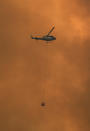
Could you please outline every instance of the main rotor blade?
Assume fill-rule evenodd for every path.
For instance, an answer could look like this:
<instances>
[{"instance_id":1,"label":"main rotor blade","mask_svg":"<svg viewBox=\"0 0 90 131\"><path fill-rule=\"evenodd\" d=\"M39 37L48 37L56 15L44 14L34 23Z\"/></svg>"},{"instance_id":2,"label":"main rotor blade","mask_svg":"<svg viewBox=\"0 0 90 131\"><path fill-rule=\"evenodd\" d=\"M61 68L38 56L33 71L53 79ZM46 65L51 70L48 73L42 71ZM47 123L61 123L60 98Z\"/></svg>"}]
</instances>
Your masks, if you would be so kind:
<instances>
[{"instance_id":1,"label":"main rotor blade","mask_svg":"<svg viewBox=\"0 0 90 131\"><path fill-rule=\"evenodd\" d=\"M49 31L50 32L46 35L50 35L50 33L54 30L55 26Z\"/></svg>"}]
</instances>

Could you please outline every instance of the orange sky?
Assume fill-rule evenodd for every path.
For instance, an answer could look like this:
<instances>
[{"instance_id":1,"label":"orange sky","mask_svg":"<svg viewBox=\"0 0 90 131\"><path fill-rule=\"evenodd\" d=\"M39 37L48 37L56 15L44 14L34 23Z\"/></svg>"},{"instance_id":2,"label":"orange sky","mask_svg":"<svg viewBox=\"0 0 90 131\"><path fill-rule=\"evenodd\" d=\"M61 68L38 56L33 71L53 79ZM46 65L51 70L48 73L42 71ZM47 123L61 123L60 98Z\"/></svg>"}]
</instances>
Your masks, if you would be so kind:
<instances>
[{"instance_id":1,"label":"orange sky","mask_svg":"<svg viewBox=\"0 0 90 131\"><path fill-rule=\"evenodd\" d=\"M0 130L3 131L53 131L90 131L90 105L89 107L90 99L89 78L90 70L89 72L90 62L89 63L90 56L89 50L90 48L90 7L90 0L52 0L37 0L39 1L31 0L12 0L3 0L0 4ZM37 41L30 39L30 34L37 35L45 35L50 30L53 25L55 25L55 29L52 34L56 36L56 41L50 42L47 46L47 43L43 41ZM41 107L40 105L42 101L45 101L46 105L45 107Z\"/></svg>"}]
</instances>

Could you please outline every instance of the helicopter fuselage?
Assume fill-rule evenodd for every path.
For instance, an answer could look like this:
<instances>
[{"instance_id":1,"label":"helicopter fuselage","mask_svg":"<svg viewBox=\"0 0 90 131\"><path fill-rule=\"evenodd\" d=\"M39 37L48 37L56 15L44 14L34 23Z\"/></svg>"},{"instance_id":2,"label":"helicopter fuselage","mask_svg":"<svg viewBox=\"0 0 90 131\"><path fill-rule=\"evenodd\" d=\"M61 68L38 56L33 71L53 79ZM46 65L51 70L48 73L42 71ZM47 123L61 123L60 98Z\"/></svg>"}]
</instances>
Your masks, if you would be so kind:
<instances>
[{"instance_id":1,"label":"helicopter fuselage","mask_svg":"<svg viewBox=\"0 0 90 131\"><path fill-rule=\"evenodd\" d=\"M32 37L32 39L41 40L49 41L56 40L56 37L52 36L46 36L48 35L41 37Z\"/></svg>"}]
</instances>

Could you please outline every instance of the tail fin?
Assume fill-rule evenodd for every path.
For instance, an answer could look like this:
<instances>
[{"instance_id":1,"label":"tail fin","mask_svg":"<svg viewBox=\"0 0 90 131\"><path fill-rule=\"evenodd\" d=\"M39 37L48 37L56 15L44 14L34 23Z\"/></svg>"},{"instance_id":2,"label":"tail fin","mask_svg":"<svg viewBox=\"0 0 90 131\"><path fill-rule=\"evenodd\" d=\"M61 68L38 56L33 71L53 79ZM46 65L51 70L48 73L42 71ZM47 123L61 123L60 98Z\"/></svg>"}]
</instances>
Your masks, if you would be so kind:
<instances>
[{"instance_id":1,"label":"tail fin","mask_svg":"<svg viewBox=\"0 0 90 131\"><path fill-rule=\"evenodd\" d=\"M36 37L33 37L31 34L31 39L36 39Z\"/></svg>"},{"instance_id":2,"label":"tail fin","mask_svg":"<svg viewBox=\"0 0 90 131\"><path fill-rule=\"evenodd\" d=\"M31 37L33 40L32 34Z\"/></svg>"}]
</instances>

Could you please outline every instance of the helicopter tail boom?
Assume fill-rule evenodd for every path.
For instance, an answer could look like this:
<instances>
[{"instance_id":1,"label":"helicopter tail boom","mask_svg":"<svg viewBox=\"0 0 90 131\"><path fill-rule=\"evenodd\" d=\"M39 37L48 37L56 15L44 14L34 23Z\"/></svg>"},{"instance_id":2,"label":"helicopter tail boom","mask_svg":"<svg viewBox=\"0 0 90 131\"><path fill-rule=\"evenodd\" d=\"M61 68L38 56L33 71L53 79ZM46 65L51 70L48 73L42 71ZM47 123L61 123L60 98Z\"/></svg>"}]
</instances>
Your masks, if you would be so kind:
<instances>
[{"instance_id":1,"label":"helicopter tail boom","mask_svg":"<svg viewBox=\"0 0 90 131\"><path fill-rule=\"evenodd\" d=\"M38 40L42 40L42 38L38 37L33 37L31 34L31 38L34 39Z\"/></svg>"}]
</instances>

